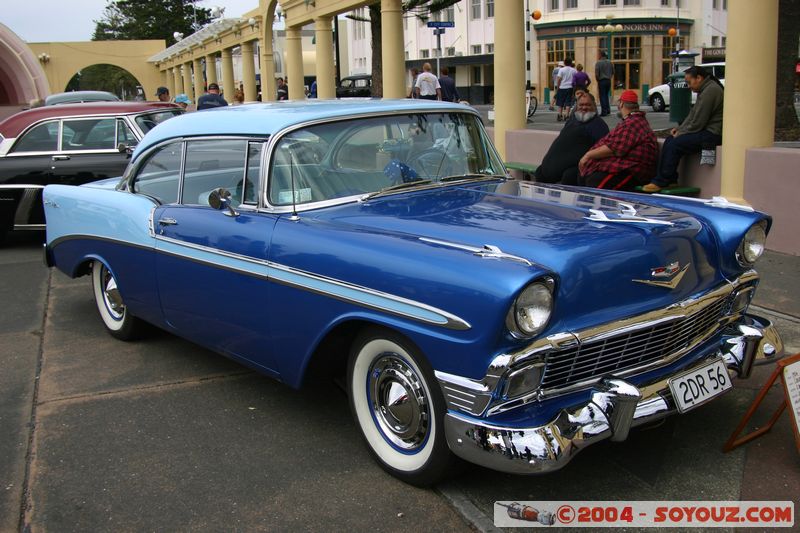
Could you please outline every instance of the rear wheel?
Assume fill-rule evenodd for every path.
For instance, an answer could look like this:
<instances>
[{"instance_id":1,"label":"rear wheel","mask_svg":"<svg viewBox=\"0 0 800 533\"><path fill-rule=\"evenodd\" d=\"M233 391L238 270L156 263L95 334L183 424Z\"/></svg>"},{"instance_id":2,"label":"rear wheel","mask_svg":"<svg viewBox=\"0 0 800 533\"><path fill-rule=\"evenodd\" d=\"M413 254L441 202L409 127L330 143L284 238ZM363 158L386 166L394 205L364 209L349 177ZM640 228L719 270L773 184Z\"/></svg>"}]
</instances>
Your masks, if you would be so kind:
<instances>
[{"instance_id":1,"label":"rear wheel","mask_svg":"<svg viewBox=\"0 0 800 533\"><path fill-rule=\"evenodd\" d=\"M139 336L142 326L142 321L130 314L123 300L115 278L111 271L101 261L94 261L92 267L92 282L94 295L97 308L106 328L111 335L122 340L132 340Z\"/></svg>"},{"instance_id":2,"label":"rear wheel","mask_svg":"<svg viewBox=\"0 0 800 533\"><path fill-rule=\"evenodd\" d=\"M665 109L665 102L663 97L659 94L655 94L651 97L650 102L654 112L663 112Z\"/></svg>"},{"instance_id":3,"label":"rear wheel","mask_svg":"<svg viewBox=\"0 0 800 533\"><path fill-rule=\"evenodd\" d=\"M445 409L444 400L427 363L407 341L393 332L379 328L372 328L359 336L352 349L348 366L348 388L353 415L372 454L386 471L404 481L419 486L431 485L443 478L453 460L445 439L443 424Z\"/></svg>"}]
</instances>

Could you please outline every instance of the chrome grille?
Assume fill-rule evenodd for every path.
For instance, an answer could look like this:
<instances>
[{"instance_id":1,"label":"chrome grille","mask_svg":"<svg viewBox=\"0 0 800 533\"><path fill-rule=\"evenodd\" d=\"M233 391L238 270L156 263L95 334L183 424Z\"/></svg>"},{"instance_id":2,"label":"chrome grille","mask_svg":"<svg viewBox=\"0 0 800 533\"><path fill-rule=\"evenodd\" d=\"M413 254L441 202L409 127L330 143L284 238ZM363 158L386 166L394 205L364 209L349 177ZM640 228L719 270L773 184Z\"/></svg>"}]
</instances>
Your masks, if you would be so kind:
<instances>
[{"instance_id":1,"label":"chrome grille","mask_svg":"<svg viewBox=\"0 0 800 533\"><path fill-rule=\"evenodd\" d=\"M688 316L593 341L588 341L576 346L552 354L547 357L544 375L541 386L544 391L562 389L606 375L654 365L701 342L720 328L720 320L728 311L731 297L725 297Z\"/></svg>"}]
</instances>

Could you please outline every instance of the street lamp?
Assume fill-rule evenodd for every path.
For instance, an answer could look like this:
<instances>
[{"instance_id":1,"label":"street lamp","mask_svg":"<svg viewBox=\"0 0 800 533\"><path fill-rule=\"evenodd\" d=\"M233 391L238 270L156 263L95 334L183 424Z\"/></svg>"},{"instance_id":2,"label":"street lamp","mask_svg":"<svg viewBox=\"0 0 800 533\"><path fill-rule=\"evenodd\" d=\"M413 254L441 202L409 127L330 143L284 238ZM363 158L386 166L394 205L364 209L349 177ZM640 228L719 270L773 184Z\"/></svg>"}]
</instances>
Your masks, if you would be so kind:
<instances>
[{"instance_id":1,"label":"street lamp","mask_svg":"<svg viewBox=\"0 0 800 533\"><path fill-rule=\"evenodd\" d=\"M612 24L614 15L609 13L606 17L607 21L605 25L597 25L595 29L596 32L606 34L607 44L607 52L610 61L612 54L612 34L623 31L623 27L622 24Z\"/></svg>"}]
</instances>

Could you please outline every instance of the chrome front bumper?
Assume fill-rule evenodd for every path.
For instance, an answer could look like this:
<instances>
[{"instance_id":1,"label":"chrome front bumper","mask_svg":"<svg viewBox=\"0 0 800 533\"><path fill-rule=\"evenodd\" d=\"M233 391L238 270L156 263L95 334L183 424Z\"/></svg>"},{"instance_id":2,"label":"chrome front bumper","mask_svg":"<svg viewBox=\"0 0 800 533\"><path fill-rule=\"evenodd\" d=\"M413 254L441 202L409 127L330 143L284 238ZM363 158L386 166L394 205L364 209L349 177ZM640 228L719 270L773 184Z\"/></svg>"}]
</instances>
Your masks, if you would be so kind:
<instances>
[{"instance_id":1,"label":"chrome front bumper","mask_svg":"<svg viewBox=\"0 0 800 533\"><path fill-rule=\"evenodd\" d=\"M587 446L605 439L624 441L631 428L663 418L677 411L667 381L678 374L707 363L707 358L651 382L635 386L629 382L612 376L606 377L594 386L588 402L561 411L551 422L543 426L522 428L500 426L451 411L445 416L445 433L449 447L458 456L468 461L499 471L521 474L538 474L560 469L579 451ZM724 331L719 348L710 358L721 357L732 377L748 378L753 365L778 359L783 353L783 344L771 321L748 314L740 324L732 325Z\"/></svg>"}]
</instances>

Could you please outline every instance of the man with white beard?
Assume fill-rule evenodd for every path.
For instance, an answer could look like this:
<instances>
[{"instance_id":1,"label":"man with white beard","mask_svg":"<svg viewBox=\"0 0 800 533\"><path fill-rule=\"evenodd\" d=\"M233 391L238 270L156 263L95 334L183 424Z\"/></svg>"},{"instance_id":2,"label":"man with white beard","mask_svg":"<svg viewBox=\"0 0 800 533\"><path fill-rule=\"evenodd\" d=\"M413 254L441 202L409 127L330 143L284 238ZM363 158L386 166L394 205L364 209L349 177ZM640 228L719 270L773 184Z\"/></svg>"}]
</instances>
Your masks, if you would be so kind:
<instances>
[{"instance_id":1,"label":"man with white beard","mask_svg":"<svg viewBox=\"0 0 800 533\"><path fill-rule=\"evenodd\" d=\"M565 124L558 137L554 140L541 164L534 173L536 181L547 183L561 183L565 185L577 185L579 173L578 164L581 158L595 143L606 135L609 131L607 124L599 117L594 97L589 93L582 93L577 102L577 106L572 115Z\"/></svg>"}]
</instances>

